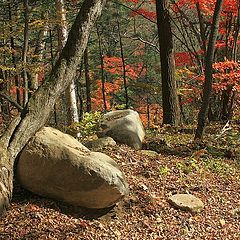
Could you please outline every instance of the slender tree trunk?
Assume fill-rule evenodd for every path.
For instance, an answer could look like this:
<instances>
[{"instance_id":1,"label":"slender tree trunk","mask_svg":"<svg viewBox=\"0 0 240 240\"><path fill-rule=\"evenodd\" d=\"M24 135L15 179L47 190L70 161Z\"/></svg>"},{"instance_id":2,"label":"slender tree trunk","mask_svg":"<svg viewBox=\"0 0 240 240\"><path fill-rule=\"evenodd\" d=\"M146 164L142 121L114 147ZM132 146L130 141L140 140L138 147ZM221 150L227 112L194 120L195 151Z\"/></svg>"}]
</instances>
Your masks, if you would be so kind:
<instances>
[{"instance_id":1,"label":"slender tree trunk","mask_svg":"<svg viewBox=\"0 0 240 240\"><path fill-rule=\"evenodd\" d=\"M230 105L231 107L230 101L231 103L232 87L233 86L228 86L226 90L223 91L223 94L222 99L223 97L222 103L221 116L221 120L225 121L228 120L229 120L231 110Z\"/></svg>"},{"instance_id":2,"label":"slender tree trunk","mask_svg":"<svg viewBox=\"0 0 240 240\"><path fill-rule=\"evenodd\" d=\"M234 33L233 40L234 40L233 43L232 54L232 58L235 62L237 59L237 49L238 43L237 45L238 39L238 38L240 27L240 4L238 1L238 9L237 20L236 20Z\"/></svg>"},{"instance_id":3,"label":"slender tree trunk","mask_svg":"<svg viewBox=\"0 0 240 240\"><path fill-rule=\"evenodd\" d=\"M53 30L49 29L50 45L51 62L51 64L52 70L54 67L54 61L53 46L52 31ZM57 105L55 102L53 110L54 117L54 120L55 126L58 126L57 110Z\"/></svg>"},{"instance_id":4,"label":"slender tree trunk","mask_svg":"<svg viewBox=\"0 0 240 240\"><path fill-rule=\"evenodd\" d=\"M46 46L45 36L46 37L48 33L48 27L49 26L45 25L43 30L40 30L39 35L38 33L38 38L35 51L34 52L35 55L38 55L38 61L41 62L42 62L43 58L43 51ZM39 72L36 72L32 78L31 83L31 89L32 91L36 91L38 89L39 85ZM53 59L53 55L51 50L51 56ZM50 39L51 41L53 40L51 39Z\"/></svg>"},{"instance_id":5,"label":"slender tree trunk","mask_svg":"<svg viewBox=\"0 0 240 240\"><path fill-rule=\"evenodd\" d=\"M24 0L24 20L25 24L24 29L24 42L22 52L22 59L23 69L22 74L23 72L24 90L24 98L23 103L24 107L27 103L28 101L29 88L27 72L27 53L28 49L29 33L29 7L28 0Z\"/></svg>"},{"instance_id":6,"label":"slender tree trunk","mask_svg":"<svg viewBox=\"0 0 240 240\"><path fill-rule=\"evenodd\" d=\"M123 79L125 95L125 108L128 109L129 107L129 101L128 90L126 74L126 67L124 55L123 49L122 38L121 33L120 26L118 18L117 19L118 32L119 38L120 48L122 63L123 75Z\"/></svg>"},{"instance_id":7,"label":"slender tree trunk","mask_svg":"<svg viewBox=\"0 0 240 240\"><path fill-rule=\"evenodd\" d=\"M104 64L103 53L101 37L98 27L97 28L98 41L99 49L99 53L101 64L101 77L102 89L101 87L103 102L104 106L104 110L106 113L107 109L107 106L105 92L105 81L104 68Z\"/></svg>"},{"instance_id":8,"label":"slender tree trunk","mask_svg":"<svg viewBox=\"0 0 240 240\"><path fill-rule=\"evenodd\" d=\"M85 75L86 91L86 108L87 112L91 112L91 83L89 71L89 63L88 59L89 61L88 52L88 48L86 48L84 54L84 65Z\"/></svg>"},{"instance_id":9,"label":"slender tree trunk","mask_svg":"<svg viewBox=\"0 0 240 240\"><path fill-rule=\"evenodd\" d=\"M169 0L156 0L157 21L158 31L160 50L161 68L162 86L162 93L163 115L163 124L169 124L174 126L178 126L180 122L180 113L176 87L175 72L174 47L169 11Z\"/></svg>"},{"instance_id":10,"label":"slender tree trunk","mask_svg":"<svg viewBox=\"0 0 240 240\"><path fill-rule=\"evenodd\" d=\"M12 23L13 25L12 13L11 4L9 1L8 5L9 17L10 29L9 27L10 33L10 44L13 51L12 52L12 62L15 69L17 69L17 62L15 54L14 55L15 46L13 34L13 30ZM15 79L16 95L16 99L18 104L21 105L21 101L20 86L20 82L19 75L20 74L16 73L14 79Z\"/></svg>"},{"instance_id":11,"label":"slender tree trunk","mask_svg":"<svg viewBox=\"0 0 240 240\"><path fill-rule=\"evenodd\" d=\"M83 94L82 87L80 81L82 77L83 65L83 61L81 61L79 73L79 75L77 79L77 94L79 101L79 106L80 104L79 111L79 119L82 120L84 110L83 107Z\"/></svg>"},{"instance_id":12,"label":"slender tree trunk","mask_svg":"<svg viewBox=\"0 0 240 240\"><path fill-rule=\"evenodd\" d=\"M58 41L59 51L61 51L67 40L67 30L66 17L64 0L55 0L58 22ZM77 103L75 87L75 83L74 80L73 80L67 89L65 93L66 100L68 111L68 124L70 125L73 123L79 122L79 118L78 114Z\"/></svg>"},{"instance_id":13,"label":"slender tree trunk","mask_svg":"<svg viewBox=\"0 0 240 240\"><path fill-rule=\"evenodd\" d=\"M205 56L206 50L206 41L205 30L205 26L202 12L201 11L199 2L197 2L196 5L197 11L199 22L200 29L201 43L201 49L203 52Z\"/></svg>"},{"instance_id":14,"label":"slender tree trunk","mask_svg":"<svg viewBox=\"0 0 240 240\"><path fill-rule=\"evenodd\" d=\"M148 95L146 100L147 102L147 128L150 129L150 120L151 122L150 108L149 98Z\"/></svg>"},{"instance_id":15,"label":"slender tree trunk","mask_svg":"<svg viewBox=\"0 0 240 240\"><path fill-rule=\"evenodd\" d=\"M214 56L215 47L216 41L218 35L218 31L220 19L220 15L222 7L223 0L217 0L215 6L213 18L209 40L206 56L205 63L205 80L203 90L203 96L202 105L198 115L198 123L195 135L195 139L202 139L205 126L206 122L206 120L209 108L209 104L212 90L212 67Z\"/></svg>"},{"instance_id":16,"label":"slender tree trunk","mask_svg":"<svg viewBox=\"0 0 240 240\"><path fill-rule=\"evenodd\" d=\"M20 116L15 119L10 125L4 134L0 139L0 214L3 214L9 204L12 193L13 171L13 166L15 158L34 134L45 124L56 101L59 97L66 89L76 75L76 70L86 48L90 32L105 3L105 0L85 0L83 3L74 23L70 31L68 40L59 57L53 69L50 74L49 79L44 82L32 96L25 107Z\"/></svg>"}]
</instances>

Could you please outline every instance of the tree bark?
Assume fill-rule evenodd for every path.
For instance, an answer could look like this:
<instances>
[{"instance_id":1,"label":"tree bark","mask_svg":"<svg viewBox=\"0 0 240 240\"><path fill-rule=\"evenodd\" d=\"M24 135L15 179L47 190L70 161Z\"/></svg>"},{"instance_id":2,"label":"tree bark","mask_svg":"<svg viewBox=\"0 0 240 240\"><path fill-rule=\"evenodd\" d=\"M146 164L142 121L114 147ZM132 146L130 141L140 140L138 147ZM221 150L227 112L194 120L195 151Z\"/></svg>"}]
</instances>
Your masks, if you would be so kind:
<instances>
[{"instance_id":1,"label":"tree bark","mask_svg":"<svg viewBox=\"0 0 240 240\"><path fill-rule=\"evenodd\" d=\"M91 83L89 71L89 63L88 59L89 61L88 52L88 48L86 48L84 54L84 66L85 76L86 92L86 110L87 112L91 112Z\"/></svg>"},{"instance_id":2,"label":"tree bark","mask_svg":"<svg viewBox=\"0 0 240 240\"><path fill-rule=\"evenodd\" d=\"M10 37L10 44L13 51L14 49L15 51L15 46L13 34L13 25L12 12L12 8L11 1L9 1L8 6L9 23ZM20 82L19 75L20 74L16 73L14 79L15 79L15 83L17 99L16 99L18 104L20 105L22 104L21 101L20 86ZM17 60L15 55L12 50L12 53L12 62L15 69L17 69Z\"/></svg>"},{"instance_id":3,"label":"tree bark","mask_svg":"<svg viewBox=\"0 0 240 240\"><path fill-rule=\"evenodd\" d=\"M103 55L102 42L101 37L98 26L96 29L97 31L98 41L99 51L99 55L101 63L101 80L102 86L101 88L103 101L104 109L105 113L107 110L106 95L105 86L105 82L104 65Z\"/></svg>"},{"instance_id":4,"label":"tree bark","mask_svg":"<svg viewBox=\"0 0 240 240\"><path fill-rule=\"evenodd\" d=\"M202 105L198 115L198 123L195 135L195 139L202 139L207 117L212 89L212 78L213 80L212 73L213 69L212 67L214 56L215 46L218 34L219 25L220 19L220 15L222 7L223 0L217 0L216 3L214 11L213 19L212 23L211 28L207 50L205 62L205 80L203 90L203 96Z\"/></svg>"},{"instance_id":5,"label":"tree bark","mask_svg":"<svg viewBox=\"0 0 240 240\"><path fill-rule=\"evenodd\" d=\"M29 7L28 0L24 0L24 24L25 22L24 29L24 42L22 52L22 56L23 72L24 90L24 96L23 105L26 105L28 101L29 88L27 72L27 67L26 69L27 62L28 40L29 42Z\"/></svg>"},{"instance_id":6,"label":"tree bark","mask_svg":"<svg viewBox=\"0 0 240 240\"><path fill-rule=\"evenodd\" d=\"M12 193L13 169L14 160L18 154L23 148L32 136L45 124L54 105L60 94L64 92L75 76L77 67L80 62L87 44L90 32L105 3L105 0L85 0L69 33L69 36L65 46L62 51L57 62L51 72L49 77L37 91L32 96L19 117L16 118L11 124L0 140L0 210L0 214L4 213L9 204Z\"/></svg>"},{"instance_id":7,"label":"tree bark","mask_svg":"<svg viewBox=\"0 0 240 240\"><path fill-rule=\"evenodd\" d=\"M120 49L122 62L123 78L124 87L125 97L125 108L128 109L129 107L129 102L128 89L126 73L126 67L124 55L122 39L120 27L120 24L117 16L118 35L119 37Z\"/></svg>"},{"instance_id":8,"label":"tree bark","mask_svg":"<svg viewBox=\"0 0 240 240\"><path fill-rule=\"evenodd\" d=\"M48 33L48 25L45 25L43 30L40 30L37 41L36 46L34 53L36 55L38 55L38 60L41 64L42 63L43 57L43 51L46 46L46 42L45 39ZM31 80L31 89L32 91L36 91L38 89L39 85L39 71L38 71L34 73L34 75ZM52 57L52 53L51 51L51 55ZM44 14L43 17L44 19Z\"/></svg>"},{"instance_id":9,"label":"tree bark","mask_svg":"<svg viewBox=\"0 0 240 240\"><path fill-rule=\"evenodd\" d=\"M160 50L161 68L162 86L162 94L163 116L163 124L169 124L174 126L178 126L180 122L180 113L176 87L175 72L174 48L169 11L169 4L168 0L156 0L157 21L158 31Z\"/></svg>"},{"instance_id":10,"label":"tree bark","mask_svg":"<svg viewBox=\"0 0 240 240\"><path fill-rule=\"evenodd\" d=\"M66 17L64 0L55 0L57 13L58 23L58 41L59 51L61 51L65 44L67 40L67 30ZM77 101L75 89L75 84L74 80L73 80L67 89L65 93L66 100L68 112L67 121L68 119L68 125L70 125L73 123L79 122L78 110L77 105Z\"/></svg>"}]
</instances>

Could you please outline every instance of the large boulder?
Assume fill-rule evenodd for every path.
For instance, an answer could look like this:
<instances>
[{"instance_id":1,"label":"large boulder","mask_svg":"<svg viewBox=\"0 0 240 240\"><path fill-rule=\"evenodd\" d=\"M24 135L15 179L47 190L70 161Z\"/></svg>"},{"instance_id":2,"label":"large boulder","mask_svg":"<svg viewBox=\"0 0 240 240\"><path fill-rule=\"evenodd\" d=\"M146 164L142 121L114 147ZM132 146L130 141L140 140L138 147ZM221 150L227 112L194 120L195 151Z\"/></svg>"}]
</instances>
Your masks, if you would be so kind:
<instances>
[{"instance_id":1,"label":"large boulder","mask_svg":"<svg viewBox=\"0 0 240 240\"><path fill-rule=\"evenodd\" d=\"M104 115L100 122L100 129L98 133L98 137L108 136L112 137L115 141L121 143L126 144L136 149L141 149L142 147L142 142L145 136L145 131L138 113L135 111L128 109L126 110L119 110L110 112Z\"/></svg>"},{"instance_id":2,"label":"large boulder","mask_svg":"<svg viewBox=\"0 0 240 240\"><path fill-rule=\"evenodd\" d=\"M17 176L20 183L23 187L39 195L51 198L68 203L75 206L80 206L90 208L104 208L112 206L128 193L128 185L122 172L114 160L102 153L96 152L91 152L74 138L55 129L48 127L44 127L34 136L23 150L20 156L17 167Z\"/></svg>"}]
</instances>

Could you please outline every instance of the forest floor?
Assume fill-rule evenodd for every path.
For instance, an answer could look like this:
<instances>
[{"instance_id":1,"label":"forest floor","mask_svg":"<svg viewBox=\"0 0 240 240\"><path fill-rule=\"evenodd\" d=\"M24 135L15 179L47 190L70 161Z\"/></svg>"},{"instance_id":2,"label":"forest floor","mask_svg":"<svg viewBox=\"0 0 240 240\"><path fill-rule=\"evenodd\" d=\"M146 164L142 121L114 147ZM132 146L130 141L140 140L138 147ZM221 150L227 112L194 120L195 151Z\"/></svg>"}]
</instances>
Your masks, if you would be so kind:
<instances>
[{"instance_id":1,"label":"forest floor","mask_svg":"<svg viewBox=\"0 0 240 240\"><path fill-rule=\"evenodd\" d=\"M112 208L99 210L91 210L71 207L30 193L15 184L13 199L10 208L5 216L0 221L0 239L45 239L68 240L72 239L95 240L106 239L133 240L170 239L185 240L189 239L220 240L240 240L240 127L236 125L218 137L222 129L220 125L208 128L204 144L198 145L192 143L193 136L191 128L179 131L165 128L158 132L148 134L144 147L160 152L156 156L141 151L134 150L126 146L122 145L104 149L103 151L117 161L125 174L129 184L130 194ZM168 197L176 193L190 193L200 198L204 202L205 208L200 213L193 213L176 209L169 204Z\"/></svg>"}]
</instances>

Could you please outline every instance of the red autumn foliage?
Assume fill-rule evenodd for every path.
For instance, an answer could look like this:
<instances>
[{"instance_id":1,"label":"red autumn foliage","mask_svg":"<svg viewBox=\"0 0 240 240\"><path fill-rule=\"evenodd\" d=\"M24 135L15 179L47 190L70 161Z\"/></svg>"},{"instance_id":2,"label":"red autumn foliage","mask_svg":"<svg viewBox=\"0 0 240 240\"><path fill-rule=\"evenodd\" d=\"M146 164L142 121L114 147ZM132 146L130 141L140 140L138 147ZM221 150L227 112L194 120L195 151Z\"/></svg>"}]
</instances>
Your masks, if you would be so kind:
<instances>
[{"instance_id":1,"label":"red autumn foliage","mask_svg":"<svg viewBox=\"0 0 240 240\"><path fill-rule=\"evenodd\" d=\"M193 59L190 53L186 51L187 52L179 52L175 53L175 63L177 67L189 66L193 66L194 64Z\"/></svg>"},{"instance_id":2,"label":"red autumn foliage","mask_svg":"<svg viewBox=\"0 0 240 240\"><path fill-rule=\"evenodd\" d=\"M229 87L231 87L233 91L237 91L238 93L240 90L240 65L239 63L234 61L229 61L227 60L223 62L218 62L213 65L213 69L217 72L213 74L213 77L215 81L213 85L213 89L217 92L225 90Z\"/></svg>"}]
</instances>

